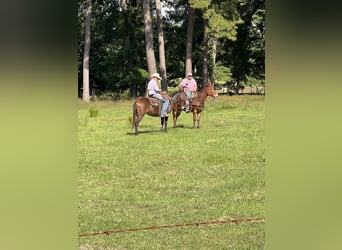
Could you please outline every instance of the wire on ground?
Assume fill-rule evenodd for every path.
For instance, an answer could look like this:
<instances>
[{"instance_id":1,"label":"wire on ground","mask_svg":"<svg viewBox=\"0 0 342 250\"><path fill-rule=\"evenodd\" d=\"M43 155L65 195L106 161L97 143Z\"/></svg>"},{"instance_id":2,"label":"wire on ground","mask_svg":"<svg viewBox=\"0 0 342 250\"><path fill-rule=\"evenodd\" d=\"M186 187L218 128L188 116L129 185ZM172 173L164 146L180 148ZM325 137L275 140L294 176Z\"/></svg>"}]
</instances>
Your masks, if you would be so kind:
<instances>
[{"instance_id":1,"label":"wire on ground","mask_svg":"<svg viewBox=\"0 0 342 250\"><path fill-rule=\"evenodd\" d=\"M101 232L85 233L79 234L80 237L86 236L107 235L119 233L124 233L137 231L150 230L181 227L194 226L204 225L221 224L225 224L235 222L233 223L247 222L258 221L262 221L266 219L257 217L256 218L236 219L219 220L215 221L198 222L182 224L169 225L161 226L153 226L141 228L122 229L118 230L109 230Z\"/></svg>"}]
</instances>

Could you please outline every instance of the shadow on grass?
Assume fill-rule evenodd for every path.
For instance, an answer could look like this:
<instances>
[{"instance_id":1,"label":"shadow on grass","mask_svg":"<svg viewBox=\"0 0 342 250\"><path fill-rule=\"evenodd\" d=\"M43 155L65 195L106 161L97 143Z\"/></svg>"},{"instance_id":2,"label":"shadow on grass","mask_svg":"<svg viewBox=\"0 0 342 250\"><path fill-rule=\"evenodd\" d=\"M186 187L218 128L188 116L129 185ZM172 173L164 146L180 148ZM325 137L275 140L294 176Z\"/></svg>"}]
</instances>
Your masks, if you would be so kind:
<instances>
[{"instance_id":1,"label":"shadow on grass","mask_svg":"<svg viewBox=\"0 0 342 250\"><path fill-rule=\"evenodd\" d=\"M158 129L159 130L153 130L143 131L139 131L139 134L146 134L161 133L167 133L167 130L166 132L162 130ZM128 135L136 135L135 132L127 132L129 133L125 133Z\"/></svg>"},{"instance_id":2,"label":"shadow on grass","mask_svg":"<svg viewBox=\"0 0 342 250\"><path fill-rule=\"evenodd\" d=\"M175 129L179 128L192 130L195 129L199 129L197 127L195 128L191 125L186 126L182 125L177 125Z\"/></svg>"},{"instance_id":3,"label":"shadow on grass","mask_svg":"<svg viewBox=\"0 0 342 250\"><path fill-rule=\"evenodd\" d=\"M173 127L171 128L184 128L184 125L182 124L178 125L176 125L176 127L171 126Z\"/></svg>"},{"instance_id":4,"label":"shadow on grass","mask_svg":"<svg viewBox=\"0 0 342 250\"><path fill-rule=\"evenodd\" d=\"M146 134L163 133L167 133L168 131L168 130L173 129L179 129L179 128L183 129L187 129L191 130L196 129L200 129L198 128L194 128L191 126L184 126L184 124L179 124L181 125L176 125L176 127L175 128L172 126L168 127L168 128L167 131L162 130L158 129L154 130L147 130L143 131L139 130L139 134ZM136 135L134 131L130 132L127 132L126 135Z\"/></svg>"}]
</instances>

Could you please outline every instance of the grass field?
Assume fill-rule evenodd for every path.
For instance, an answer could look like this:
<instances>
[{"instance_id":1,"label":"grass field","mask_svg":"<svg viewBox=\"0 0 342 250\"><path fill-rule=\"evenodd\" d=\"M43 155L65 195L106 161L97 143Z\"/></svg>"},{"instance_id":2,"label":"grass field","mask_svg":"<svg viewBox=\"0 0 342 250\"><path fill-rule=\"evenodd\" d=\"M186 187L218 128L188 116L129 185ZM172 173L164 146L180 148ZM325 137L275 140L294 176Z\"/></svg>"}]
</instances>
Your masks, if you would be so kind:
<instances>
[{"instance_id":1,"label":"grass field","mask_svg":"<svg viewBox=\"0 0 342 250\"><path fill-rule=\"evenodd\" d=\"M134 135L130 122L133 101L107 102L100 102L89 104L80 103L78 114L79 171L78 188L79 220L79 234L104 231L222 220L233 218L240 219L255 217L265 217L265 193L264 100L264 96L221 96L213 102L209 97L202 117L200 129L192 129L192 114L182 113L177 123L178 127L174 129L170 120L168 133L160 132L160 118L145 116L139 126L140 132L138 136ZM131 232L103 235L79 237L79 249L260 249L264 249L265 229L265 221L231 223L216 225L203 225ZM89 106L98 108L98 117L89 117Z\"/></svg>"}]
</instances>

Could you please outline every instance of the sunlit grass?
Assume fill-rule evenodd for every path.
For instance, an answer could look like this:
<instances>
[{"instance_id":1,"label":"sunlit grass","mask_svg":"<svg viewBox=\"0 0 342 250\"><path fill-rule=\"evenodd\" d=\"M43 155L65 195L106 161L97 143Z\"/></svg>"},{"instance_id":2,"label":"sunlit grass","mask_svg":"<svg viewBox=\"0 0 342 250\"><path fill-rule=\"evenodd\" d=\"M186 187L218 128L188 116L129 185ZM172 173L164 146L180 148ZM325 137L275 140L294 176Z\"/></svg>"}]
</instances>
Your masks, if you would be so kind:
<instances>
[{"instance_id":1,"label":"sunlit grass","mask_svg":"<svg viewBox=\"0 0 342 250\"><path fill-rule=\"evenodd\" d=\"M265 163L264 134L264 97L256 96L240 96L234 97L222 96L215 100L207 99L200 129L192 129L192 114L181 113L178 123L179 127L174 129L170 118L168 133L160 132L159 118L145 116L140 125L140 133L137 137L133 133L130 122L133 101L95 103L86 105L80 104L79 115L79 233L146 227L154 225L168 225L206 221L230 218L265 217L264 170ZM263 249L264 241L264 222L203 226L145 231L94 237L80 237L80 249ZM97 117L89 117L88 105L95 105L99 111Z\"/></svg>"}]
</instances>

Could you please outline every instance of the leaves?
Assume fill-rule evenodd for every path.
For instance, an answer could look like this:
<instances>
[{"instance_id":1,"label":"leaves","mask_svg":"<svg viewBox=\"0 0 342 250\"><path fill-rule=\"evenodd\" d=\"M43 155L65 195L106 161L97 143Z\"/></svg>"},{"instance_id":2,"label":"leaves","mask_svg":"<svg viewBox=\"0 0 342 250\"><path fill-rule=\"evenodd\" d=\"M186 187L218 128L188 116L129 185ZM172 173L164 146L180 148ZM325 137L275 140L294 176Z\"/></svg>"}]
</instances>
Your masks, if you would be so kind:
<instances>
[{"instance_id":1,"label":"leaves","mask_svg":"<svg viewBox=\"0 0 342 250\"><path fill-rule=\"evenodd\" d=\"M211 3L211 1L209 0L189 0L189 4L194 8L199 9L207 9Z\"/></svg>"},{"instance_id":2,"label":"leaves","mask_svg":"<svg viewBox=\"0 0 342 250\"><path fill-rule=\"evenodd\" d=\"M217 38L226 38L232 40L236 40L237 29L237 25L243 23L242 19L240 18L235 19L237 20L229 20L225 18L219 13L214 9L210 9L209 11L208 9L209 26L209 30L212 35L213 36Z\"/></svg>"},{"instance_id":3,"label":"leaves","mask_svg":"<svg viewBox=\"0 0 342 250\"><path fill-rule=\"evenodd\" d=\"M264 61L265 53L265 11L264 0L188 0L163 1L167 6L166 13L163 20L167 77L170 83L184 75L185 67L185 54L187 34L187 17L189 5L196 9L192 49L193 68L199 83L202 79L201 73L203 66L203 25L204 19L208 20L208 31L209 39L215 39L219 40L216 52L216 60L220 62L218 69L214 69L213 62L209 62L209 76L216 75L220 78L239 79L250 79L254 78L263 80L265 71ZM147 72L146 56L144 38L144 28L141 1L127 1L127 10L123 11L120 6L120 1L103 0L99 1L93 0L93 13L91 31L90 68L90 89L95 89L97 93L103 93L108 91L121 93L130 89L131 85L144 86L148 77L143 71ZM84 39L84 1L78 1L78 52L79 84L82 80L83 51ZM209 42L209 57L214 52ZM152 18L156 19L155 12L151 8ZM157 38L155 34L154 45L158 44ZM155 46L155 54L158 55L158 46ZM226 72L227 78L222 74L217 72ZM153 20L151 24L155 25L157 21ZM151 27L156 31L156 26ZM229 73L225 71L229 68Z\"/></svg>"}]
</instances>

